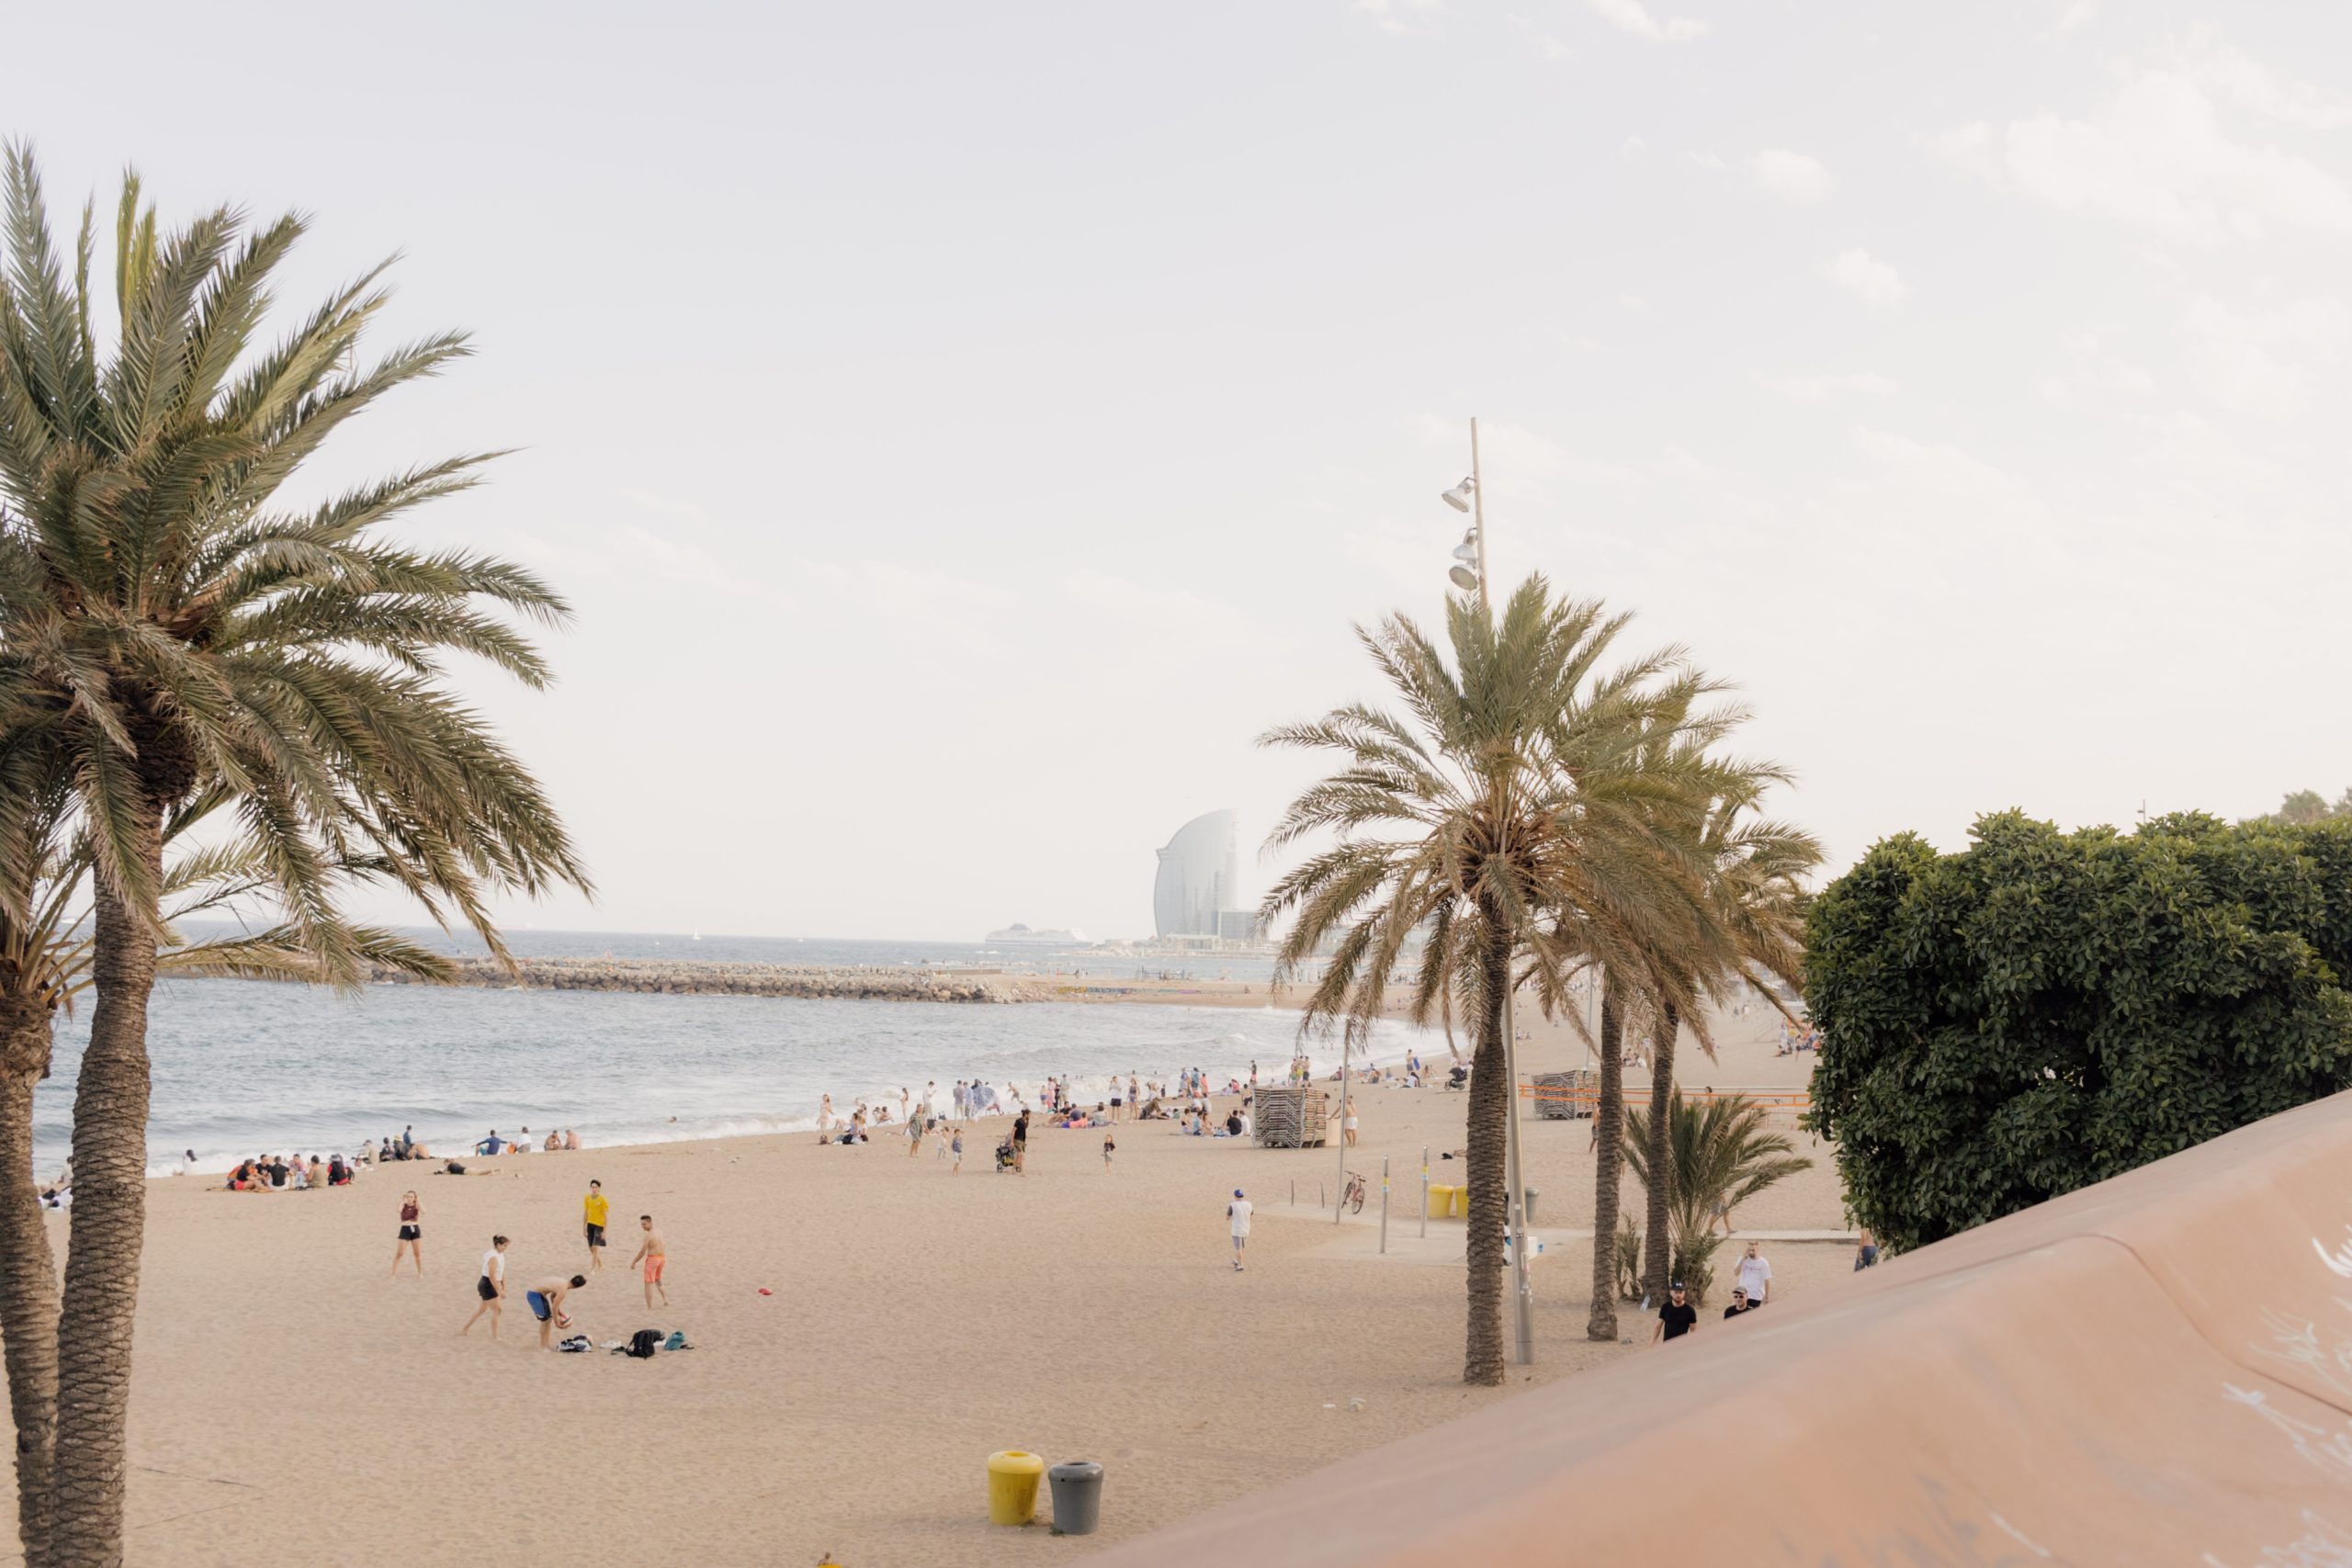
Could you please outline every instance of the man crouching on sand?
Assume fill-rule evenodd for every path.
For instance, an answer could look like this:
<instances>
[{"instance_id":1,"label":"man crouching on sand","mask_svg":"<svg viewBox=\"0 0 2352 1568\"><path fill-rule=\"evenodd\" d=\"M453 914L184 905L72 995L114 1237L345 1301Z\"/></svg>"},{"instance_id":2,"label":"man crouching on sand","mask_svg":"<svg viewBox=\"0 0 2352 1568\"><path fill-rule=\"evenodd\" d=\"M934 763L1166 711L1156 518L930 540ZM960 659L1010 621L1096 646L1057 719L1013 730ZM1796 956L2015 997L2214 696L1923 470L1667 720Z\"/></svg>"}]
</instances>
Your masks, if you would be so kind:
<instances>
[{"instance_id":1,"label":"man crouching on sand","mask_svg":"<svg viewBox=\"0 0 2352 1568\"><path fill-rule=\"evenodd\" d=\"M571 1318L562 1313L561 1304L571 1292L587 1283L583 1275L573 1275L567 1280L561 1277L549 1277L535 1283L526 1292L526 1303L539 1323L539 1343L543 1349L551 1348L550 1338L553 1329L571 1327Z\"/></svg>"},{"instance_id":2,"label":"man crouching on sand","mask_svg":"<svg viewBox=\"0 0 2352 1568\"><path fill-rule=\"evenodd\" d=\"M651 1309L657 1291L661 1293L661 1305L667 1306L666 1289L662 1281L666 1261L665 1243L654 1228L650 1214L640 1215L643 1242L630 1261L632 1267L637 1266L641 1258L646 1306Z\"/></svg>"}]
</instances>

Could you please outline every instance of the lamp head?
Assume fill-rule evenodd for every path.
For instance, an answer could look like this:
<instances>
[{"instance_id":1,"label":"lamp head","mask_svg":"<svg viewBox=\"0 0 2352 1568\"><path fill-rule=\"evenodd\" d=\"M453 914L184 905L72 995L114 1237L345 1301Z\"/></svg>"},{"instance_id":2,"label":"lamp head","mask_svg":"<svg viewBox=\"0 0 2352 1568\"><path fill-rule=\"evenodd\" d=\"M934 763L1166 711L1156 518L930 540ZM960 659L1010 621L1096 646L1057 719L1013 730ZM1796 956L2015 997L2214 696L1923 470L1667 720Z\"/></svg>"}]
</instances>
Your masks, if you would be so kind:
<instances>
[{"instance_id":1,"label":"lamp head","mask_svg":"<svg viewBox=\"0 0 2352 1568\"><path fill-rule=\"evenodd\" d=\"M1449 580L1457 587L1465 592L1478 592L1480 585L1478 578L1465 567L1456 566L1449 570Z\"/></svg>"},{"instance_id":2,"label":"lamp head","mask_svg":"<svg viewBox=\"0 0 2352 1568\"><path fill-rule=\"evenodd\" d=\"M1471 509L1470 498L1475 490L1475 480L1466 477L1454 487L1442 493L1441 499L1458 512L1468 513Z\"/></svg>"}]
</instances>

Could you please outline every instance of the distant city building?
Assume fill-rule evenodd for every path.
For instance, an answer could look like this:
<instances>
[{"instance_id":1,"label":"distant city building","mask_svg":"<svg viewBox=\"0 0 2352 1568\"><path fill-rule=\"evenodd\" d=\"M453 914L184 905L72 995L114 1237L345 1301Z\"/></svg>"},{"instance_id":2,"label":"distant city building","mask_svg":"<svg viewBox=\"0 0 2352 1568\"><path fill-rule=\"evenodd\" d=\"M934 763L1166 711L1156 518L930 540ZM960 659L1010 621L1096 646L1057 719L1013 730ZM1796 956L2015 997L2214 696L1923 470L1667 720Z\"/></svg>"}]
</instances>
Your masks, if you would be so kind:
<instances>
[{"instance_id":1,"label":"distant city building","mask_svg":"<svg viewBox=\"0 0 2352 1568\"><path fill-rule=\"evenodd\" d=\"M1238 942L1256 942L1261 939L1261 927L1256 911L1246 909L1225 909L1218 912L1216 935L1226 941Z\"/></svg>"},{"instance_id":2,"label":"distant city building","mask_svg":"<svg viewBox=\"0 0 2352 1568\"><path fill-rule=\"evenodd\" d=\"M1207 813L1184 825L1158 853L1159 865L1154 892L1154 911L1157 934L1162 938L1223 936L1226 917L1240 902L1237 814L1229 809Z\"/></svg>"}]
</instances>

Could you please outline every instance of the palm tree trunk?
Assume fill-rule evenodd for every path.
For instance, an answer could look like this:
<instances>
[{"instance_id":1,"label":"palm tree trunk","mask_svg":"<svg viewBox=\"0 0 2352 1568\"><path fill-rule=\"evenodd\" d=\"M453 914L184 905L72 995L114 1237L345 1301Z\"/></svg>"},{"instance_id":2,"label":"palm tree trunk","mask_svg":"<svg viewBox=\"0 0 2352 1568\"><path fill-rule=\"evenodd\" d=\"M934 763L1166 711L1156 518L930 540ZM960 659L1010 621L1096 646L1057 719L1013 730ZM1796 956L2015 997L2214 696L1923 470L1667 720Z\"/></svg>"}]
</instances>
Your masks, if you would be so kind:
<instances>
[{"instance_id":1,"label":"palm tree trunk","mask_svg":"<svg viewBox=\"0 0 2352 1568\"><path fill-rule=\"evenodd\" d=\"M76 1090L73 1143L75 1181L59 1338L60 1387L50 1551L28 1568L120 1568L127 1457L126 1443L135 1309L142 1243L150 1068L146 1042L147 1010L156 971L157 946L153 926L102 883L97 886L94 965L97 999ZM150 803L123 831L160 885L161 812Z\"/></svg>"},{"instance_id":2,"label":"palm tree trunk","mask_svg":"<svg viewBox=\"0 0 2352 1568\"><path fill-rule=\"evenodd\" d=\"M32 1113L34 1087L47 1072L51 1040L49 1008L33 998L12 995L0 1003L0 1331L15 1433L20 1538L27 1563L40 1562L47 1548L58 1392L58 1291L54 1263L32 1161Z\"/></svg>"},{"instance_id":3,"label":"palm tree trunk","mask_svg":"<svg viewBox=\"0 0 2352 1568\"><path fill-rule=\"evenodd\" d=\"M1645 1168L1647 1175L1644 1289L1647 1300L1654 1304L1665 1302L1673 1252L1668 1216L1677 1175L1674 1166L1669 1112L1676 1046L1679 1025L1679 1011L1670 1004L1665 1008L1654 1037Z\"/></svg>"},{"instance_id":4,"label":"palm tree trunk","mask_svg":"<svg viewBox=\"0 0 2352 1568\"><path fill-rule=\"evenodd\" d=\"M1618 1336L1614 1239L1619 1221L1619 1191L1623 1161L1623 1118L1622 1013L1611 984L1603 978L1599 1049L1600 1085L1595 1128L1596 1181L1591 1307L1587 1337L1596 1341L1615 1341Z\"/></svg>"},{"instance_id":5,"label":"palm tree trunk","mask_svg":"<svg viewBox=\"0 0 2352 1568\"><path fill-rule=\"evenodd\" d=\"M1501 1308L1508 1201L1506 1159L1510 1085L1502 1034L1503 1002L1510 982L1510 942L1506 936L1493 934L1482 957L1484 985L1474 1032L1474 1058L1466 1118L1465 1152L1469 1194L1466 1213L1467 1304L1468 1312L1464 1381L1468 1384L1494 1386L1504 1381L1504 1360ZM1499 911L1482 910L1489 932L1500 933Z\"/></svg>"}]
</instances>

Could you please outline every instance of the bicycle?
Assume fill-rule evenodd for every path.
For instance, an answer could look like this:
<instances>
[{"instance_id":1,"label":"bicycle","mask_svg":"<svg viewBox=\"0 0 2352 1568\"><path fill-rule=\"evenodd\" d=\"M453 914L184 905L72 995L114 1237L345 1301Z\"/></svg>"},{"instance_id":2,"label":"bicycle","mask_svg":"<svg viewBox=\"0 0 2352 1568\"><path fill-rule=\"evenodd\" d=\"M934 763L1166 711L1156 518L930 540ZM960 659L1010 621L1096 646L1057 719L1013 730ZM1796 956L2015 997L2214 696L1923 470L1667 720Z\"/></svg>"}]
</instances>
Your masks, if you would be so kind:
<instances>
[{"instance_id":1,"label":"bicycle","mask_svg":"<svg viewBox=\"0 0 2352 1568\"><path fill-rule=\"evenodd\" d=\"M1365 1179L1360 1173L1349 1172L1347 1183L1343 1190L1342 1201L1351 1213L1362 1213L1367 1192Z\"/></svg>"}]
</instances>

